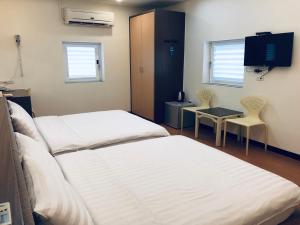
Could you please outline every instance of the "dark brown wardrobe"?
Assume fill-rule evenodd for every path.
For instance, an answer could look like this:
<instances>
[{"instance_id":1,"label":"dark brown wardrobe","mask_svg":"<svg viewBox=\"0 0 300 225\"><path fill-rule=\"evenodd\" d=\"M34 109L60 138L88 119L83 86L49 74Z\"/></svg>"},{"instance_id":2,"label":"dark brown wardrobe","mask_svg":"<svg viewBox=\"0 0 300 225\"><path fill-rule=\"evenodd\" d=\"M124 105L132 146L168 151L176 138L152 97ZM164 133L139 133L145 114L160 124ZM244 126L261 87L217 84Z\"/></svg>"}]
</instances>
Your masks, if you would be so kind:
<instances>
[{"instance_id":1,"label":"dark brown wardrobe","mask_svg":"<svg viewBox=\"0 0 300 225\"><path fill-rule=\"evenodd\" d=\"M157 122L163 122L164 118L164 103L168 101L173 101L177 99L178 92L182 90L183 82L184 50L185 14L186 13L162 10L153 10L142 14L130 17L130 56L131 66L131 109L133 113L150 120Z\"/></svg>"}]
</instances>

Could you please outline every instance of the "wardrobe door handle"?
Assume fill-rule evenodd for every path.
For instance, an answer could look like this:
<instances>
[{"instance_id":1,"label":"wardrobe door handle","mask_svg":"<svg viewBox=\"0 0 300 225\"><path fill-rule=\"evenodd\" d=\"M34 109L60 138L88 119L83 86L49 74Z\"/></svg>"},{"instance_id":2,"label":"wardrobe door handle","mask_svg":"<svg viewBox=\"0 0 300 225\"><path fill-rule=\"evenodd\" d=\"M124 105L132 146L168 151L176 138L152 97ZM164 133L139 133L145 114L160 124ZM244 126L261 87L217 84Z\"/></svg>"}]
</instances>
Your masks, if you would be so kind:
<instances>
[{"instance_id":1,"label":"wardrobe door handle","mask_svg":"<svg viewBox=\"0 0 300 225\"><path fill-rule=\"evenodd\" d=\"M142 67L140 67L139 70L140 73L144 73L144 68Z\"/></svg>"}]
</instances>

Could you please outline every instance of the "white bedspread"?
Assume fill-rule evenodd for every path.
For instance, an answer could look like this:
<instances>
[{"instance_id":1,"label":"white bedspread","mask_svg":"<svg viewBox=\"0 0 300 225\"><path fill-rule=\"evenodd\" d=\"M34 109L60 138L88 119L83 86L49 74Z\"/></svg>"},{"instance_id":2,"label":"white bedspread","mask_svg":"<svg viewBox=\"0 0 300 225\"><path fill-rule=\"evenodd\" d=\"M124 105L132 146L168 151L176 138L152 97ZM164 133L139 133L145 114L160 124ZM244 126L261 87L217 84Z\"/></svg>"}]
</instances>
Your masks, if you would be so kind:
<instances>
[{"instance_id":1,"label":"white bedspread","mask_svg":"<svg viewBox=\"0 0 300 225\"><path fill-rule=\"evenodd\" d=\"M53 154L66 151L71 151L86 148L94 148L112 144L146 138L168 136L169 134L164 128L158 125L124 111L120 110L114 110L110 111L104 111L78 114L59 116L48 116L35 118L35 122L38 129L44 138Z\"/></svg>"},{"instance_id":2,"label":"white bedspread","mask_svg":"<svg viewBox=\"0 0 300 225\"><path fill-rule=\"evenodd\" d=\"M86 150L60 155L56 157L67 179L83 199L96 225L230 225L251 225L260 224L277 214L300 203L300 190L298 186L285 179L214 149L181 136L166 137L113 146L96 150Z\"/></svg>"}]
</instances>

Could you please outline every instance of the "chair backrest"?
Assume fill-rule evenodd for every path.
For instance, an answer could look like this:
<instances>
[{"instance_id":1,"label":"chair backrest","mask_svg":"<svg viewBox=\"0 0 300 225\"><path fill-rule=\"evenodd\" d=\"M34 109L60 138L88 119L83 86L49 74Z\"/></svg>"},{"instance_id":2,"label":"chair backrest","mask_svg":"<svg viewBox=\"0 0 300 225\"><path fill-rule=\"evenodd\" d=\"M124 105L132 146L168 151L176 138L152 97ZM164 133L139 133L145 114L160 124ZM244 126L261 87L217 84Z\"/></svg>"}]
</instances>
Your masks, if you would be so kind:
<instances>
[{"instance_id":1,"label":"chair backrest","mask_svg":"<svg viewBox=\"0 0 300 225\"><path fill-rule=\"evenodd\" d=\"M247 96L249 97L242 98L241 101L242 106L248 111L248 115L246 116L258 119L260 119L260 114L262 110L265 106L267 102L264 98L256 96Z\"/></svg>"},{"instance_id":2,"label":"chair backrest","mask_svg":"<svg viewBox=\"0 0 300 225\"><path fill-rule=\"evenodd\" d=\"M198 90L196 94L200 102L200 106L206 107L209 108L211 103L212 97L213 97L212 92L208 89L201 89L203 90Z\"/></svg>"}]
</instances>

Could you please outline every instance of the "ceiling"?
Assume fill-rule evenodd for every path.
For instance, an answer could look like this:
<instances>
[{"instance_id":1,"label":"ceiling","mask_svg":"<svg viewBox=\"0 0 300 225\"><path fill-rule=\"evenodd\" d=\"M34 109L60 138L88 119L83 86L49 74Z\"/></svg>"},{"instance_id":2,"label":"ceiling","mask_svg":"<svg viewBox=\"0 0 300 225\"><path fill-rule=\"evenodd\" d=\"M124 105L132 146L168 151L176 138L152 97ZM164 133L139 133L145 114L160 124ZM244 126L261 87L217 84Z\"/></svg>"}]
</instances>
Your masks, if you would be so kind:
<instances>
[{"instance_id":1,"label":"ceiling","mask_svg":"<svg viewBox=\"0 0 300 225\"><path fill-rule=\"evenodd\" d=\"M121 4L131 5L138 6L142 6L154 4L174 4L179 2L183 2L185 0L123 0L121 3L116 1L117 0L106 0L112 3Z\"/></svg>"}]
</instances>

